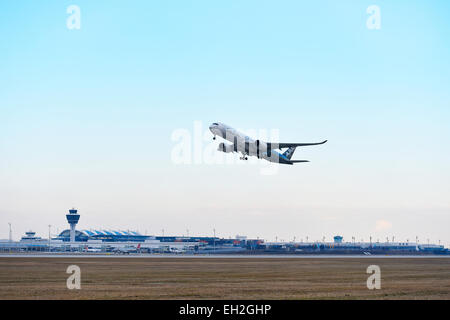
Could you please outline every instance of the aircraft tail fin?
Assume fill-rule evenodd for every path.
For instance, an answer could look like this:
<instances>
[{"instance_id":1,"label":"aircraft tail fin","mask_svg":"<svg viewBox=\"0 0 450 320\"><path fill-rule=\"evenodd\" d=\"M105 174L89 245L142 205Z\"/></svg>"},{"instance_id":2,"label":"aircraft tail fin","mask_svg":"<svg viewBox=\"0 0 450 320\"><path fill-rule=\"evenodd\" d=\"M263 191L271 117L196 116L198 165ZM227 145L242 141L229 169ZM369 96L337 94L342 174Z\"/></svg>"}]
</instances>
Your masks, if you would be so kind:
<instances>
[{"instance_id":1,"label":"aircraft tail fin","mask_svg":"<svg viewBox=\"0 0 450 320\"><path fill-rule=\"evenodd\" d=\"M294 146L290 147L283 153L283 154L286 158L290 160L296 149L296 147Z\"/></svg>"}]
</instances>

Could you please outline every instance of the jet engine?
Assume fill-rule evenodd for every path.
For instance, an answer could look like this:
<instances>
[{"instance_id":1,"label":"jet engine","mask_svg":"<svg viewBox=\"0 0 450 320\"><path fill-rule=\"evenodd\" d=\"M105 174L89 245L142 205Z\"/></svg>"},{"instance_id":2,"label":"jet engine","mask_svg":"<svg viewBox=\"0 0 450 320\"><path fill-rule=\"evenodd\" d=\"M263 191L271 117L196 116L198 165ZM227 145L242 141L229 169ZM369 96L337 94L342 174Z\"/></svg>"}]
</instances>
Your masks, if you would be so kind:
<instances>
[{"instance_id":1,"label":"jet engine","mask_svg":"<svg viewBox=\"0 0 450 320\"><path fill-rule=\"evenodd\" d=\"M234 150L233 144L230 144L220 143L218 147L218 151L221 151L227 153L233 152Z\"/></svg>"}]
</instances>

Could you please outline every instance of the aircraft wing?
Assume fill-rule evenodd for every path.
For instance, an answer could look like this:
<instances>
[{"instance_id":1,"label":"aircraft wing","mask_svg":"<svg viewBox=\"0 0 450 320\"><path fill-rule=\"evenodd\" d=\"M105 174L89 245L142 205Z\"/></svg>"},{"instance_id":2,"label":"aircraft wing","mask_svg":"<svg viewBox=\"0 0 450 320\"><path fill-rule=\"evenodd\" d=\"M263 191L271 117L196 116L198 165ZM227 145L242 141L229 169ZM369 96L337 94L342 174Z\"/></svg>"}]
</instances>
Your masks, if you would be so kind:
<instances>
[{"instance_id":1,"label":"aircraft wing","mask_svg":"<svg viewBox=\"0 0 450 320\"><path fill-rule=\"evenodd\" d=\"M324 141L316 143L270 143L273 149L278 149L294 147L308 146L315 145L319 145L323 144L327 142L327 140ZM269 146L269 143L268 144Z\"/></svg>"}]
</instances>

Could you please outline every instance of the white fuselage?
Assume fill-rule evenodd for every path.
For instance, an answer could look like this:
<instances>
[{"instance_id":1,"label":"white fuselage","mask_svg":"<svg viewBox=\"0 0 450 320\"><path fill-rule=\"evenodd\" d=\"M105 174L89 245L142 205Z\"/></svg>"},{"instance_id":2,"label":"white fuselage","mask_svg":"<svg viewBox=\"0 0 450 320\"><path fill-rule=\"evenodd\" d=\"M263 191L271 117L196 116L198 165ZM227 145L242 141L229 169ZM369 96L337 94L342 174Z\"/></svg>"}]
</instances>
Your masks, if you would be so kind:
<instances>
[{"instance_id":1,"label":"white fuselage","mask_svg":"<svg viewBox=\"0 0 450 320\"><path fill-rule=\"evenodd\" d=\"M228 152L239 152L244 155L255 156L269 161L278 163L288 161L283 155L274 150L278 148L278 146L274 144L269 144L263 141L255 140L233 128L223 123L213 123L209 128L213 135L221 137L233 144L229 145L221 144L223 150L219 151Z\"/></svg>"}]
</instances>

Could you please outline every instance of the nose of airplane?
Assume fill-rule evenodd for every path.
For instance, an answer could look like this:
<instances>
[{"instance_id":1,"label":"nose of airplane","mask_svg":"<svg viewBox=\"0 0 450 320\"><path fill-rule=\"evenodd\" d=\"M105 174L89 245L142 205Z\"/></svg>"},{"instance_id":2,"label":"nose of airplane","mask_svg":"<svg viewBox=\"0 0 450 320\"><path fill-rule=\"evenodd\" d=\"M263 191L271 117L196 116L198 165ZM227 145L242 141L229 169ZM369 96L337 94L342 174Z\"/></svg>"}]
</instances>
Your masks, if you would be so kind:
<instances>
[{"instance_id":1,"label":"nose of airplane","mask_svg":"<svg viewBox=\"0 0 450 320\"><path fill-rule=\"evenodd\" d=\"M209 129L214 136L214 140L215 138L215 137L218 133L218 123L212 123L209 127Z\"/></svg>"}]
</instances>

